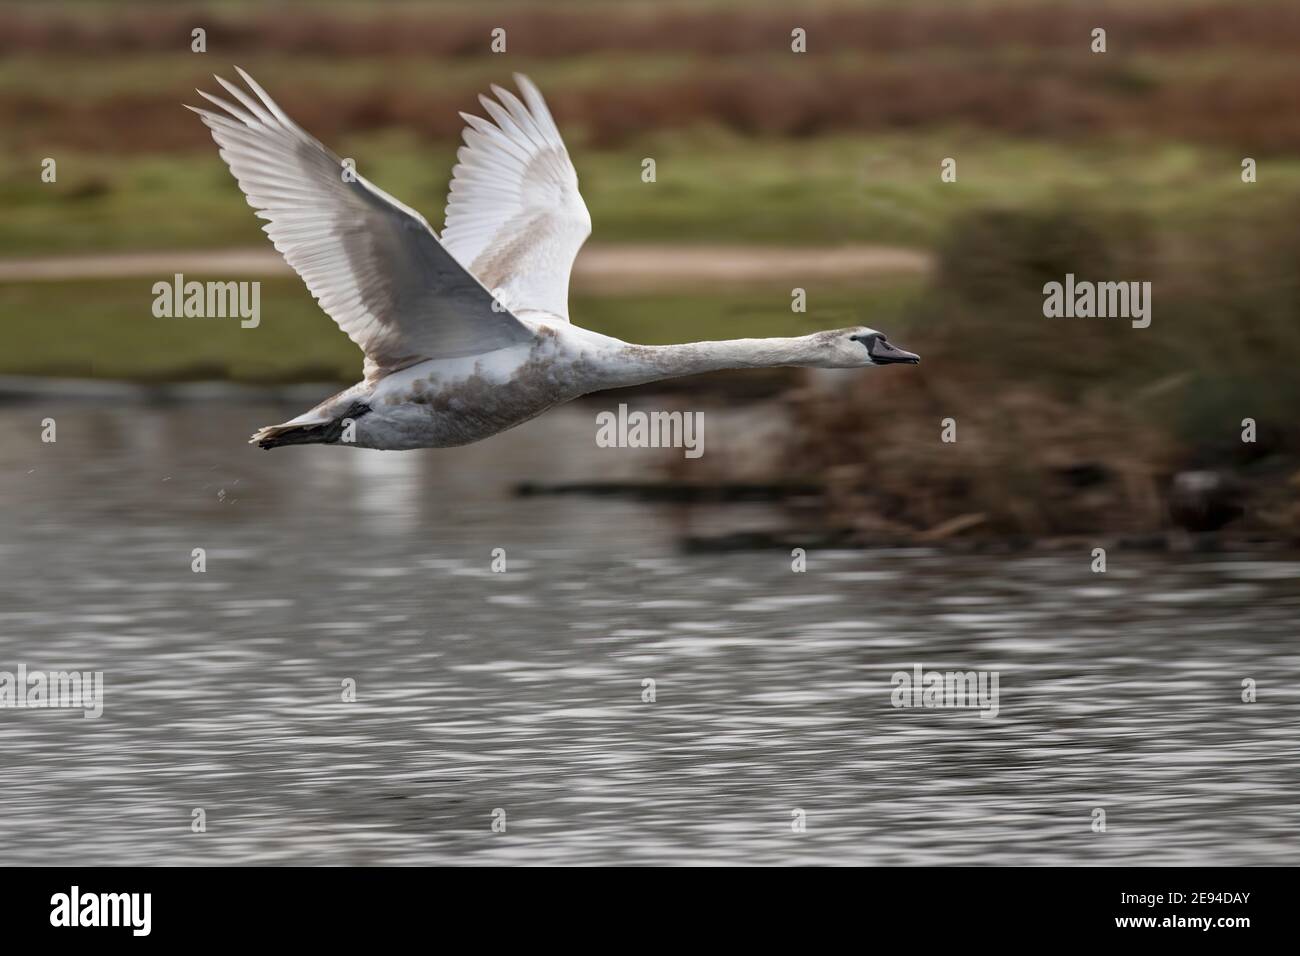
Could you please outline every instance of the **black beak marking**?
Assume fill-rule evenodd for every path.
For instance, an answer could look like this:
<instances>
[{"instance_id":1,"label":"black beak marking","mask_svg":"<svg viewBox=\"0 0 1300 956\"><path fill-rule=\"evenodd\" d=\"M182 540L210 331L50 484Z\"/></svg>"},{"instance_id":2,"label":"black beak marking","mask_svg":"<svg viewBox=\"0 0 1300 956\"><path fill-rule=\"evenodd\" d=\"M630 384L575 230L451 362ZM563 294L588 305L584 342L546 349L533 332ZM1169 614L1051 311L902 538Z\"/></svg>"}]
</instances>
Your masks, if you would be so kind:
<instances>
[{"instance_id":1,"label":"black beak marking","mask_svg":"<svg viewBox=\"0 0 1300 956\"><path fill-rule=\"evenodd\" d=\"M882 333L873 333L861 336L855 335L850 338L860 342L867 348L871 361L876 365L893 364L919 364L920 356L898 348L889 343L886 336Z\"/></svg>"}]
</instances>

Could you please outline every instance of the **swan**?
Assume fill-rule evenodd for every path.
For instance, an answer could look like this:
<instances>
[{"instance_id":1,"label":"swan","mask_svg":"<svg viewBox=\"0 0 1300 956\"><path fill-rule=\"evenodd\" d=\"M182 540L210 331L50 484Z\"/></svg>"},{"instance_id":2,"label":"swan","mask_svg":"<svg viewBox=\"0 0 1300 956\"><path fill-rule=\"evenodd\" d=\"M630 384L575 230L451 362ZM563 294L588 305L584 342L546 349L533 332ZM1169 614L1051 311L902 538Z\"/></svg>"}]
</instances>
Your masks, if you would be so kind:
<instances>
[{"instance_id":1,"label":"swan","mask_svg":"<svg viewBox=\"0 0 1300 956\"><path fill-rule=\"evenodd\" d=\"M872 328L855 327L784 338L752 338L656 346L633 344L573 325L567 312L571 265L592 228L573 165L541 93L525 75L514 75L521 97L497 85L479 101L490 119L462 113L466 125L453 173L442 236L436 234L422 215L376 187L294 122L247 72L235 67L247 89L215 76L232 101L198 90L213 109L186 106L198 114L275 247L304 281L317 302L364 353L363 380L289 421L261 428L249 440L264 449L297 444L347 444L379 450L461 446L492 436L586 393L716 370L785 366L849 368L920 362Z\"/></svg>"}]
</instances>

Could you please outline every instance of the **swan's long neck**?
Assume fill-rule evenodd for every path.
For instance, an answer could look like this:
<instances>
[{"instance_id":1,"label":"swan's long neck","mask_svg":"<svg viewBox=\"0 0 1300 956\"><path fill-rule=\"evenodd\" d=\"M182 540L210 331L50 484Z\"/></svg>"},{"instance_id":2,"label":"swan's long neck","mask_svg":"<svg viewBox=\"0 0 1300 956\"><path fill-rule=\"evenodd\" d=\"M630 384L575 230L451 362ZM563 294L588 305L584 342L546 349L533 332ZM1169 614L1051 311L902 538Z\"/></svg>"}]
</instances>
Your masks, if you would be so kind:
<instances>
[{"instance_id":1,"label":"swan's long neck","mask_svg":"<svg viewBox=\"0 0 1300 956\"><path fill-rule=\"evenodd\" d=\"M815 335L785 338L739 339L657 346L639 345L620 342L605 349L597 362L600 387L607 388L628 386L705 372L734 369L816 365L824 356Z\"/></svg>"}]
</instances>

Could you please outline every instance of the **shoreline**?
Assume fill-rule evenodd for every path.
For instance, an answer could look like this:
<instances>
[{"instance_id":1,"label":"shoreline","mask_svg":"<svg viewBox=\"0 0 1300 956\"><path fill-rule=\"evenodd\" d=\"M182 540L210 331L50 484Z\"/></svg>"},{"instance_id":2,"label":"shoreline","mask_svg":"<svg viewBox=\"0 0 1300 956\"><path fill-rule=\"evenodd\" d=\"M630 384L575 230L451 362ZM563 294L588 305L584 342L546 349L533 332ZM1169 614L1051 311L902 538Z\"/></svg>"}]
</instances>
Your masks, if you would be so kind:
<instances>
[{"instance_id":1,"label":"shoreline","mask_svg":"<svg viewBox=\"0 0 1300 956\"><path fill-rule=\"evenodd\" d=\"M992 554L1047 553L1077 550L1085 556L1095 547L1125 552L1179 554L1267 552L1282 553L1300 552L1300 537L1282 532L1271 534L1257 527L1195 532L1173 526L1140 532L1100 528L1095 534L1010 534L988 530L984 514L970 513L948 518L934 527L881 532L827 525L800 532L780 526L709 535L684 534L678 541L683 553L714 554L799 548L865 551L920 548L952 553ZM339 382L251 383L223 380L137 382L107 379L0 376L0 407L46 402L130 405L151 409L216 402L220 404L310 406L340 389ZM556 483L528 481L515 484L509 492L512 497L575 497L593 501L621 500L682 508L762 503L770 506L824 510L829 487L823 482L736 481L715 477L701 481L686 481L663 472L654 472L644 481L606 481L594 475L585 480ZM796 380L794 375L765 376L758 381L724 374L691 385L691 393L708 401L743 401L758 405L773 402ZM620 398L671 395L682 390L652 385L616 390ZM577 398L576 403L607 403L610 391Z\"/></svg>"}]
</instances>

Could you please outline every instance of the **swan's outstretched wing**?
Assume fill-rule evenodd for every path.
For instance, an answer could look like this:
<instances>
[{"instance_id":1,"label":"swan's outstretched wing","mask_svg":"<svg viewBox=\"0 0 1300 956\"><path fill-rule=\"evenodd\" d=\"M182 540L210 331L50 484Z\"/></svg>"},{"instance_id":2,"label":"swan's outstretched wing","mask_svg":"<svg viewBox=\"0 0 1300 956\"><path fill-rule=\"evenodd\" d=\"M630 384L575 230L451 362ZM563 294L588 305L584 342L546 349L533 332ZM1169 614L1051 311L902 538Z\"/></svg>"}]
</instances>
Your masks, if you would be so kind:
<instances>
[{"instance_id":1,"label":"swan's outstretched wing","mask_svg":"<svg viewBox=\"0 0 1300 956\"><path fill-rule=\"evenodd\" d=\"M579 191L576 173L554 121L539 91L526 76L514 75L524 100L495 85L491 89L500 102L481 95L480 101L493 122L462 112L467 125L451 183L442 240L446 248L508 307L516 311L541 310L568 319L568 284L574 258L591 231L591 218Z\"/></svg>"},{"instance_id":2,"label":"swan's outstretched wing","mask_svg":"<svg viewBox=\"0 0 1300 956\"><path fill-rule=\"evenodd\" d=\"M322 307L366 354L365 374L369 380L422 359L471 355L531 340L534 334L507 311L494 310L492 295L446 251L422 216L372 185L292 121L245 71L238 72L255 96L217 76L217 80L239 105L198 91L223 112L195 109L212 133L226 162L277 249L302 278Z\"/></svg>"}]
</instances>

